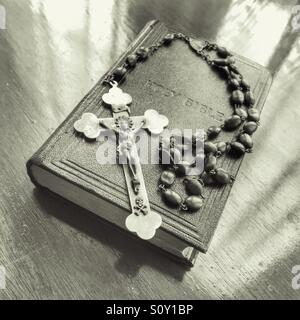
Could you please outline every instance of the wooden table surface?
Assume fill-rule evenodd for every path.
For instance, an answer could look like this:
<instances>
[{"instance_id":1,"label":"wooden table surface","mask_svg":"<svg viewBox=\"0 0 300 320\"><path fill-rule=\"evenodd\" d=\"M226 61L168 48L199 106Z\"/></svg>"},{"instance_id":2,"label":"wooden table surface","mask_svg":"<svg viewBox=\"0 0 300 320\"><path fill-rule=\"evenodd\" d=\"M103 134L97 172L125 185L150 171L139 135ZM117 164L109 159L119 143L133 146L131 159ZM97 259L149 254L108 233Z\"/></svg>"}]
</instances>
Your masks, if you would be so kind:
<instances>
[{"instance_id":1,"label":"wooden table surface","mask_svg":"<svg viewBox=\"0 0 300 320\"><path fill-rule=\"evenodd\" d=\"M297 1L278 0L274 1L186 0L1 0L6 12L6 30L0 30L0 95L1 107L0 126L1 130L0 145L0 263L6 270L6 290L0 290L1 299L61 299L93 298L100 299L118 298L173 299L243 299L300 298L300 291L292 288L292 267L300 264L300 200L299 195L300 173L300 89L300 18L292 10ZM119 233L82 209L64 200L34 188L26 173L25 164L28 159L73 109L76 104L131 42L147 21L156 17L169 25L217 42L268 67L276 76L263 113L260 129L255 137L256 151L245 159L208 253L199 255L196 265L190 271L172 261L154 248L149 248Z\"/></svg>"}]
</instances>

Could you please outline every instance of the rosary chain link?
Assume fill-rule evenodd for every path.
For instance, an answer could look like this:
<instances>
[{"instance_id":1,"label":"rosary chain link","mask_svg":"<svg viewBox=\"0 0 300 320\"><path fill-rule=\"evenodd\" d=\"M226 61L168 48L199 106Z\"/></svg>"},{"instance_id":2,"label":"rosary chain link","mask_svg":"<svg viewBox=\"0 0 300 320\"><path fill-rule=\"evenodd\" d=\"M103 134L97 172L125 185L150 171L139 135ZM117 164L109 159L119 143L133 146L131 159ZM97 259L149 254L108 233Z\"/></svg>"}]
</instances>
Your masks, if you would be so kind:
<instances>
[{"instance_id":1,"label":"rosary chain link","mask_svg":"<svg viewBox=\"0 0 300 320\"><path fill-rule=\"evenodd\" d=\"M205 43L202 49L203 50L198 51L197 53L202 60L206 62L209 66L213 65L213 61L207 52L211 51L215 51L216 50L218 46L205 40ZM165 43L164 39L160 40L154 44L148 47L149 56L151 56L156 52L162 47L163 47ZM183 41L188 44L190 43L191 38L188 36L182 33L173 33L171 34L174 38L175 39ZM109 84L114 80L114 76L113 74L109 74L103 79L103 84ZM122 67L127 67L127 62L123 63Z\"/></svg>"},{"instance_id":2,"label":"rosary chain link","mask_svg":"<svg viewBox=\"0 0 300 320\"><path fill-rule=\"evenodd\" d=\"M190 40L190 37L186 35L185 35L182 33L175 33L174 36L175 38L183 40L187 42L187 44Z\"/></svg>"},{"instance_id":3,"label":"rosary chain link","mask_svg":"<svg viewBox=\"0 0 300 320\"><path fill-rule=\"evenodd\" d=\"M152 55L160 48L163 46L164 42L161 40L156 43L152 45L148 48L149 50L149 54Z\"/></svg>"}]
</instances>

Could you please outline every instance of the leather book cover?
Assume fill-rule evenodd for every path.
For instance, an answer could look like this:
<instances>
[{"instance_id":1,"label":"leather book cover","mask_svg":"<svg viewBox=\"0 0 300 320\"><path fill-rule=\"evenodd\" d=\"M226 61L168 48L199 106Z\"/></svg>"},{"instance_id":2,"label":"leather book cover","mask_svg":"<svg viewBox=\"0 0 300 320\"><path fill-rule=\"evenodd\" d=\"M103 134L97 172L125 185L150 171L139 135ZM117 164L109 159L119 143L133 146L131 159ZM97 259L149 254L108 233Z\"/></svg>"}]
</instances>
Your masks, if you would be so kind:
<instances>
[{"instance_id":1,"label":"leather book cover","mask_svg":"<svg viewBox=\"0 0 300 320\"><path fill-rule=\"evenodd\" d=\"M227 83L202 60L195 54L187 44L181 41L175 41L170 46L161 48L145 62L139 64L126 76L126 80L120 85L123 91L129 93L133 99L131 106L132 115L143 115L147 109L156 109L159 113L169 116L169 128L192 129L205 129L212 125L221 125L226 117L232 115L232 107L229 100L230 93L227 88ZM101 97L109 88L101 84L105 74L96 85L82 100L69 116L27 164L29 174L35 183L31 170L33 164L50 172L59 178L69 182L124 210L124 220L130 212L130 206L122 167L118 165L101 165L97 163L95 154L99 146L98 143L88 143L80 136L74 132L73 124L85 112L91 112L102 118L111 116L111 111L103 105ZM183 240L190 246L202 252L206 252L220 218L231 188L230 184L222 188L210 187L205 188L205 198L203 207L197 213L184 213L169 208L162 200L157 188L161 171L161 167L155 164L146 164L142 168L149 198L152 209L161 214L163 221L162 229L178 238ZM261 111L271 84L271 76L265 68L245 58L235 55L237 65L244 77L250 84L253 90L256 101L255 107ZM171 31L165 25L157 21L150 21L121 57L111 68L108 73L124 62L127 56L141 46L149 47ZM217 164L236 177L243 158L235 159L227 157L222 157ZM217 140L224 141L232 140L234 133L223 133ZM173 188L181 194L185 194L182 183L178 180Z\"/></svg>"}]
</instances>

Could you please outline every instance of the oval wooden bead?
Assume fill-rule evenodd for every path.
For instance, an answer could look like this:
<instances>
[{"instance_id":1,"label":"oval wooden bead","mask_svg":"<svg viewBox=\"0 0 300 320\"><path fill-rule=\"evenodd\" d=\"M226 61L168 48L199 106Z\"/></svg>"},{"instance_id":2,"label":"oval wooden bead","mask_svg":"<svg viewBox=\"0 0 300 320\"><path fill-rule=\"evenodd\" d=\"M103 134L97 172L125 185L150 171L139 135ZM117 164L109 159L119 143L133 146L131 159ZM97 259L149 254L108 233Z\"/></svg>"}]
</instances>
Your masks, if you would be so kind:
<instances>
[{"instance_id":1,"label":"oval wooden bead","mask_svg":"<svg viewBox=\"0 0 300 320\"><path fill-rule=\"evenodd\" d=\"M238 79L234 79L234 78L230 80L229 83L230 87L235 88L233 89L237 89L240 85L240 83Z\"/></svg>"},{"instance_id":2,"label":"oval wooden bead","mask_svg":"<svg viewBox=\"0 0 300 320\"><path fill-rule=\"evenodd\" d=\"M205 142L204 145L204 150L205 154L213 153L213 154L217 152L217 148L215 144L211 142Z\"/></svg>"},{"instance_id":3,"label":"oval wooden bead","mask_svg":"<svg viewBox=\"0 0 300 320\"><path fill-rule=\"evenodd\" d=\"M253 121L249 121L248 123L247 121L243 127L243 131L246 133L250 134L250 135L254 133L257 129L258 127L257 123Z\"/></svg>"},{"instance_id":4,"label":"oval wooden bead","mask_svg":"<svg viewBox=\"0 0 300 320\"><path fill-rule=\"evenodd\" d=\"M234 79L238 79L236 80L241 81L241 77L240 74L230 71L230 77Z\"/></svg>"},{"instance_id":5,"label":"oval wooden bead","mask_svg":"<svg viewBox=\"0 0 300 320\"><path fill-rule=\"evenodd\" d=\"M239 108L235 108L235 114L237 115L243 120L247 119L248 115L247 111L243 108L241 107L237 107Z\"/></svg>"},{"instance_id":6,"label":"oval wooden bead","mask_svg":"<svg viewBox=\"0 0 300 320\"><path fill-rule=\"evenodd\" d=\"M190 167L190 163L186 161L180 161L176 166L175 171L176 169L176 174L180 176L184 176L188 175L189 172L191 168Z\"/></svg>"},{"instance_id":7,"label":"oval wooden bead","mask_svg":"<svg viewBox=\"0 0 300 320\"><path fill-rule=\"evenodd\" d=\"M248 120L258 122L260 119L260 115L259 111L255 108L252 108L248 109Z\"/></svg>"},{"instance_id":8,"label":"oval wooden bead","mask_svg":"<svg viewBox=\"0 0 300 320\"><path fill-rule=\"evenodd\" d=\"M126 60L126 61L130 67L134 67L136 65L138 58L136 54L132 54L128 56Z\"/></svg>"},{"instance_id":9,"label":"oval wooden bead","mask_svg":"<svg viewBox=\"0 0 300 320\"><path fill-rule=\"evenodd\" d=\"M238 68L236 67L238 66L236 66L232 64L231 66L230 64L230 68L231 70L232 71L236 74L240 75L241 74Z\"/></svg>"},{"instance_id":10,"label":"oval wooden bead","mask_svg":"<svg viewBox=\"0 0 300 320\"><path fill-rule=\"evenodd\" d=\"M198 180L194 178L189 178L191 179L185 179L184 183L185 183L186 188L187 192L193 195L201 195L203 192L203 186Z\"/></svg>"},{"instance_id":11,"label":"oval wooden bead","mask_svg":"<svg viewBox=\"0 0 300 320\"><path fill-rule=\"evenodd\" d=\"M248 82L244 79L241 80L241 85L244 89L249 90L250 88L250 84L249 86Z\"/></svg>"},{"instance_id":12,"label":"oval wooden bead","mask_svg":"<svg viewBox=\"0 0 300 320\"><path fill-rule=\"evenodd\" d=\"M168 190L163 191L162 196L163 199L166 204L173 208L178 208L182 202L182 198L181 197L178 193L172 190L168 189Z\"/></svg>"},{"instance_id":13,"label":"oval wooden bead","mask_svg":"<svg viewBox=\"0 0 300 320\"><path fill-rule=\"evenodd\" d=\"M230 75L230 72L227 66L224 66L224 67L214 64L213 66L220 76L221 78L228 79Z\"/></svg>"},{"instance_id":14,"label":"oval wooden bead","mask_svg":"<svg viewBox=\"0 0 300 320\"><path fill-rule=\"evenodd\" d=\"M225 153L227 149L227 145L226 143L221 141L222 142L218 142L216 145L217 147L217 151L222 154L223 154Z\"/></svg>"},{"instance_id":15,"label":"oval wooden bead","mask_svg":"<svg viewBox=\"0 0 300 320\"><path fill-rule=\"evenodd\" d=\"M230 183L231 179L231 178L228 172L221 168L218 168L216 171L215 175L213 176L216 183L224 185Z\"/></svg>"},{"instance_id":16,"label":"oval wooden bead","mask_svg":"<svg viewBox=\"0 0 300 320\"><path fill-rule=\"evenodd\" d=\"M253 146L253 141L250 135L246 133L243 133L239 135L238 139L247 149L251 149Z\"/></svg>"},{"instance_id":17,"label":"oval wooden bead","mask_svg":"<svg viewBox=\"0 0 300 320\"><path fill-rule=\"evenodd\" d=\"M123 67L119 67L115 69L113 73L114 76L118 79L122 78L126 73L127 69Z\"/></svg>"},{"instance_id":18,"label":"oval wooden bead","mask_svg":"<svg viewBox=\"0 0 300 320\"><path fill-rule=\"evenodd\" d=\"M255 99L253 93L251 91L247 91L245 94L245 103L247 106L251 106L254 105L255 101Z\"/></svg>"},{"instance_id":19,"label":"oval wooden bead","mask_svg":"<svg viewBox=\"0 0 300 320\"><path fill-rule=\"evenodd\" d=\"M201 179L205 185L210 185L214 183L213 175L210 174L206 172L203 172L201 175Z\"/></svg>"},{"instance_id":20,"label":"oval wooden bead","mask_svg":"<svg viewBox=\"0 0 300 320\"><path fill-rule=\"evenodd\" d=\"M226 48L224 47L217 47L217 53L221 58L225 58L230 54Z\"/></svg>"},{"instance_id":21,"label":"oval wooden bead","mask_svg":"<svg viewBox=\"0 0 300 320\"><path fill-rule=\"evenodd\" d=\"M212 126L207 129L207 133L210 138L214 138L218 136L222 129L220 127L214 126Z\"/></svg>"},{"instance_id":22,"label":"oval wooden bead","mask_svg":"<svg viewBox=\"0 0 300 320\"><path fill-rule=\"evenodd\" d=\"M217 164L217 158L211 154L206 158L205 163L205 171L209 172L210 171L214 169L215 169L215 168Z\"/></svg>"},{"instance_id":23,"label":"oval wooden bead","mask_svg":"<svg viewBox=\"0 0 300 320\"><path fill-rule=\"evenodd\" d=\"M175 182L176 176L174 173L174 172L167 170L169 171L163 171L160 177L160 182L164 185L169 187L170 186Z\"/></svg>"},{"instance_id":24,"label":"oval wooden bead","mask_svg":"<svg viewBox=\"0 0 300 320\"><path fill-rule=\"evenodd\" d=\"M228 63L227 59L214 59L213 62L215 65L220 66L227 66L228 64Z\"/></svg>"},{"instance_id":25,"label":"oval wooden bead","mask_svg":"<svg viewBox=\"0 0 300 320\"><path fill-rule=\"evenodd\" d=\"M241 104L243 104L245 99L244 96L243 92L240 90L234 90L232 93L231 99L233 104L243 105Z\"/></svg>"},{"instance_id":26,"label":"oval wooden bead","mask_svg":"<svg viewBox=\"0 0 300 320\"><path fill-rule=\"evenodd\" d=\"M225 120L224 125L225 129L229 130L233 130L237 128L241 123L242 121L241 117L237 115L232 115L234 116L231 116Z\"/></svg>"},{"instance_id":27,"label":"oval wooden bead","mask_svg":"<svg viewBox=\"0 0 300 320\"><path fill-rule=\"evenodd\" d=\"M190 211L195 211L199 210L202 206L203 205L203 201L200 197L196 196L190 196L185 200L185 204Z\"/></svg>"},{"instance_id":28,"label":"oval wooden bead","mask_svg":"<svg viewBox=\"0 0 300 320\"><path fill-rule=\"evenodd\" d=\"M240 156L244 154L246 150L245 151L245 147L242 143L235 141L237 142L232 142L230 145L230 152L235 155Z\"/></svg>"}]
</instances>

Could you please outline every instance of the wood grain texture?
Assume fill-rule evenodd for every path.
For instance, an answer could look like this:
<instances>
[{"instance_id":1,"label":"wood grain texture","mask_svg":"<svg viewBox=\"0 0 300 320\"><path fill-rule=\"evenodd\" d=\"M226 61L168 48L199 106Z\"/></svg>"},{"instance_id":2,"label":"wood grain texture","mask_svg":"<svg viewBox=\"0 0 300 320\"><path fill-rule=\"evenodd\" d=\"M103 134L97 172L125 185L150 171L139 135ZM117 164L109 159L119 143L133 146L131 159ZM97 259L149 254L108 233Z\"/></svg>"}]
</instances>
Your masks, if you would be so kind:
<instances>
[{"instance_id":1,"label":"wood grain texture","mask_svg":"<svg viewBox=\"0 0 300 320\"><path fill-rule=\"evenodd\" d=\"M0 291L0 299L93 298L103 299L114 298L135 299L171 298L196 299L223 298L260 299L283 298L300 299L300 292L292 288L292 266L300 264L300 205L299 198L300 164L299 107L300 93L297 89L300 76L300 30L291 32L292 7L297 1L204 1L194 0L186 1L132 0L116 1L76 0L2 0L7 13L7 30L0 30L0 104L1 108L0 169L0 262L7 270L7 288ZM188 271L156 250L134 241L124 241L124 236L75 205L34 188L26 174L25 162L72 110L74 106L124 50L147 21L157 18L176 28L216 41L249 58L269 67L276 76L262 116L261 126L255 137L255 152L245 159L242 166L208 253L199 256L195 267Z\"/></svg>"}]
</instances>

